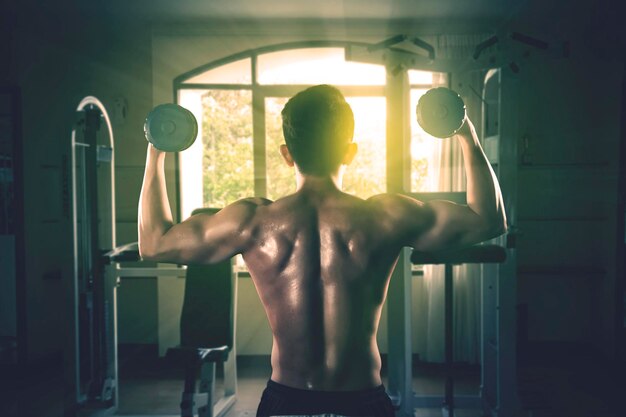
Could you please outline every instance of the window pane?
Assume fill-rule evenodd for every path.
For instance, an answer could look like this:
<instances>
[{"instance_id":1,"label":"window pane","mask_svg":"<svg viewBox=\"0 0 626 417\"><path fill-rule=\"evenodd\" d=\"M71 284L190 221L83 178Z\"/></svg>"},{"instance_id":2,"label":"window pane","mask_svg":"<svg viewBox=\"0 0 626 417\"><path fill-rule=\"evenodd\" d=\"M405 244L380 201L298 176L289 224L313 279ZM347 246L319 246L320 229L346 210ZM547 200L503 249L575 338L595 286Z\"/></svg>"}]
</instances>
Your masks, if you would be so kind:
<instances>
[{"instance_id":1,"label":"window pane","mask_svg":"<svg viewBox=\"0 0 626 417\"><path fill-rule=\"evenodd\" d=\"M282 124L281 111L289 98L279 98L271 97L265 99L265 107L266 115L265 119L266 127L266 162L267 198L274 200L295 192L296 188L295 175L294 169L287 166L279 152L279 146L285 142L282 130Z\"/></svg>"},{"instance_id":2,"label":"window pane","mask_svg":"<svg viewBox=\"0 0 626 417\"><path fill-rule=\"evenodd\" d=\"M203 198L204 206L217 207L223 207L241 198L254 196L253 159L252 120L252 95L250 90L208 90L202 97L203 116L202 121L203 161Z\"/></svg>"},{"instance_id":3,"label":"window pane","mask_svg":"<svg viewBox=\"0 0 626 417\"><path fill-rule=\"evenodd\" d=\"M431 85L434 87L440 86L444 86L447 84L448 78L446 73L433 72L416 70L408 70L409 82L412 85Z\"/></svg>"},{"instance_id":4,"label":"window pane","mask_svg":"<svg viewBox=\"0 0 626 417\"><path fill-rule=\"evenodd\" d=\"M251 84L251 61L250 57L245 59L226 64L192 77L184 81L185 83L196 84Z\"/></svg>"},{"instance_id":5,"label":"window pane","mask_svg":"<svg viewBox=\"0 0 626 417\"><path fill-rule=\"evenodd\" d=\"M367 198L373 195L385 192L386 188L386 99L382 97L345 97L352 108L355 119L355 129L354 140L358 145L358 151L352 163L346 169L343 184L344 191L358 196L362 198Z\"/></svg>"},{"instance_id":6,"label":"window pane","mask_svg":"<svg viewBox=\"0 0 626 417\"><path fill-rule=\"evenodd\" d=\"M296 84L315 85L324 83L338 85L384 85L386 77L385 68L380 65L358 63L345 61L343 48L306 48L294 50L282 51L260 55L258 59L258 83L263 84Z\"/></svg>"},{"instance_id":7,"label":"window pane","mask_svg":"<svg viewBox=\"0 0 626 417\"><path fill-rule=\"evenodd\" d=\"M408 72L409 80L410 84L427 84L431 85L433 82L433 72L414 70L409 70Z\"/></svg>"},{"instance_id":8,"label":"window pane","mask_svg":"<svg viewBox=\"0 0 626 417\"><path fill-rule=\"evenodd\" d=\"M411 140L410 144L411 162L411 192L432 192L441 191L439 184L440 165L442 140L434 137L426 133L418 123L416 117L411 117ZM411 89L411 109L416 109L419 98L428 90L426 89Z\"/></svg>"}]
</instances>

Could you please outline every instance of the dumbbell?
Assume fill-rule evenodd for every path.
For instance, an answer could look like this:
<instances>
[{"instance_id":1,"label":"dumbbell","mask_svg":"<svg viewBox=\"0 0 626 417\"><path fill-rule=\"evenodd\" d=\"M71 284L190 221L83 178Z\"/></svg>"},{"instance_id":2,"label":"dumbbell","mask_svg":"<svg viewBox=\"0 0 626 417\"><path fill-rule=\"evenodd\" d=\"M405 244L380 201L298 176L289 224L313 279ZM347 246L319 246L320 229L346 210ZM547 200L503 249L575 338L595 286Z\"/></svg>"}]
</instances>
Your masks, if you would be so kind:
<instances>
[{"instance_id":1,"label":"dumbbell","mask_svg":"<svg viewBox=\"0 0 626 417\"><path fill-rule=\"evenodd\" d=\"M190 111L176 104L167 103L156 106L147 116L144 126L144 132L147 140L157 149L168 152L180 152L190 147L196 139L198 131L198 127L196 119Z\"/></svg>"},{"instance_id":2,"label":"dumbbell","mask_svg":"<svg viewBox=\"0 0 626 417\"><path fill-rule=\"evenodd\" d=\"M466 110L465 105L462 99L457 93L450 89L443 87L439 87L428 90L419 100L416 109L417 120L420 126L429 134L438 138L447 138L453 136L463 126L466 115Z\"/></svg>"}]
</instances>

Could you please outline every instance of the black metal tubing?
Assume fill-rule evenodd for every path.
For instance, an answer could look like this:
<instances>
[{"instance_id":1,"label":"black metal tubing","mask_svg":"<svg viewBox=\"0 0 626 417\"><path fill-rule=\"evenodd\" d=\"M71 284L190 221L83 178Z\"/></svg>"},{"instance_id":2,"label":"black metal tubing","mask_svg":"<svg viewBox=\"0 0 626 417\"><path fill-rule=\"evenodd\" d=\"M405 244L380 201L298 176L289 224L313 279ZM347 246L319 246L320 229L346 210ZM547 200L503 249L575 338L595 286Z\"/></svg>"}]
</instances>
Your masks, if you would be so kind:
<instances>
[{"instance_id":1,"label":"black metal tubing","mask_svg":"<svg viewBox=\"0 0 626 417\"><path fill-rule=\"evenodd\" d=\"M435 50L433 46L432 45L417 37L416 37L412 39L413 44L427 51L429 59L434 60L435 58Z\"/></svg>"},{"instance_id":2,"label":"black metal tubing","mask_svg":"<svg viewBox=\"0 0 626 417\"><path fill-rule=\"evenodd\" d=\"M626 74L626 68L622 72L622 96L621 119L621 138L619 152L619 175L618 179L617 216L616 229L621 232L617 232L616 253L616 289L614 299L616 310L616 318L614 326L616 334L616 359L621 362L622 367L626 368L626 326L624 325L626 297L626 187Z\"/></svg>"},{"instance_id":3,"label":"black metal tubing","mask_svg":"<svg viewBox=\"0 0 626 417\"><path fill-rule=\"evenodd\" d=\"M484 50L491 46L495 44L499 41L498 37L494 35L476 46L473 55L473 59L476 60L478 59Z\"/></svg>"},{"instance_id":4,"label":"black metal tubing","mask_svg":"<svg viewBox=\"0 0 626 417\"><path fill-rule=\"evenodd\" d=\"M454 264L473 263L502 263L506 258L506 249L496 245L477 245L462 249L430 253L414 251L411 257L411 262L415 264L444 264L445 271L444 282L444 329L445 351L445 392L442 406L446 413L447 417L454 417L454 357L453 334L454 326L453 317L454 313L453 276L453 268Z\"/></svg>"},{"instance_id":5,"label":"black metal tubing","mask_svg":"<svg viewBox=\"0 0 626 417\"><path fill-rule=\"evenodd\" d=\"M548 43L542 40L526 35L522 34L518 32L514 32L509 36L514 40L523 43L536 48L544 50L548 49L549 45Z\"/></svg>"},{"instance_id":6,"label":"black metal tubing","mask_svg":"<svg viewBox=\"0 0 626 417\"><path fill-rule=\"evenodd\" d=\"M454 417L454 363L453 324L453 265L446 262L445 267L444 302L445 308L444 315L445 329L444 327L445 337L445 371L446 375L445 386L444 408L448 409L448 417Z\"/></svg>"},{"instance_id":7,"label":"black metal tubing","mask_svg":"<svg viewBox=\"0 0 626 417\"><path fill-rule=\"evenodd\" d=\"M87 185L85 198L88 204L87 219L83 219L90 236L90 251L89 256L90 262L89 279L85 289L87 294L92 293L93 301L89 333L90 337L91 371L90 378L94 383L90 394L95 395L99 391L104 375L104 369L106 368L104 326L104 276L102 266L102 258L99 246L97 159L97 133L100 128L100 122L101 112L95 108L90 106L85 109L85 141L89 146L86 151L87 155L85 162L86 168L86 179Z\"/></svg>"},{"instance_id":8,"label":"black metal tubing","mask_svg":"<svg viewBox=\"0 0 626 417\"><path fill-rule=\"evenodd\" d=\"M367 47L368 52L373 52L378 50L385 49L402 42L409 38L405 35L397 35L392 37L375 44Z\"/></svg>"},{"instance_id":9,"label":"black metal tubing","mask_svg":"<svg viewBox=\"0 0 626 417\"><path fill-rule=\"evenodd\" d=\"M424 252L414 251L411 257L411 262L415 264L425 265L426 264L450 264L481 263L503 263L506 259L506 251L503 247L496 245L474 245L466 248L436 252Z\"/></svg>"}]
</instances>

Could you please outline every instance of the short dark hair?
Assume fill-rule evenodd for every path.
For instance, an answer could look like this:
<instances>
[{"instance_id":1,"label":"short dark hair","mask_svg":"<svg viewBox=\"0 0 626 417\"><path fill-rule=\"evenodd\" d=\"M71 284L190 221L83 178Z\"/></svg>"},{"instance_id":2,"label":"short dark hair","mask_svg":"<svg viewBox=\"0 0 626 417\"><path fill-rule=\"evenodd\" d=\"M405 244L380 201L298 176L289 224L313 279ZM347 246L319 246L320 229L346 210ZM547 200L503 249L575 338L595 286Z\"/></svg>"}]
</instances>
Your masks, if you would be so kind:
<instances>
[{"instance_id":1,"label":"short dark hair","mask_svg":"<svg viewBox=\"0 0 626 417\"><path fill-rule=\"evenodd\" d=\"M288 149L298 167L303 174L318 176L328 175L339 166L343 157L348 143L352 141L354 130L354 118L352 109L338 89L329 85L318 85L299 92L289 100L281 112L283 132Z\"/></svg>"}]
</instances>

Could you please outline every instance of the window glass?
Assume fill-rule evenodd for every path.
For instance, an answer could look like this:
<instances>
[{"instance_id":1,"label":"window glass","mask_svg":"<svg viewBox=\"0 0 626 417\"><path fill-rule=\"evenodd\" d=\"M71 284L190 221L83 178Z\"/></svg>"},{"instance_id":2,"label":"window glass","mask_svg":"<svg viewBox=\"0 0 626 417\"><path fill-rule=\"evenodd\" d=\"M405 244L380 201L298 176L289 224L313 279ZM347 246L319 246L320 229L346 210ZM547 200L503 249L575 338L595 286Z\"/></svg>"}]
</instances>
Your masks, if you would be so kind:
<instances>
[{"instance_id":1,"label":"window glass","mask_svg":"<svg viewBox=\"0 0 626 417\"><path fill-rule=\"evenodd\" d=\"M183 89L179 89L179 103L193 112L199 122L199 138L193 146L180 154L181 202L183 220L194 209L200 207L222 207L239 199L255 195L252 102L252 94L264 94L262 89L227 90L223 89ZM294 85L313 85L323 83L356 87L357 94L369 94L367 86L384 86L386 81L385 68L380 65L345 62L343 48L304 48L263 54L258 57L258 80L260 84L285 85L273 87L282 97L266 97L264 109L265 131L265 178L257 178L267 184L265 195L273 201L294 192L296 187L294 170L285 164L279 152L279 146L284 142L280 112L290 96ZM363 198L386 191L386 98L382 96L349 96L345 99L351 104L355 117L355 141L358 145L358 152L352 164L345 169L343 190ZM440 171L443 140L434 138L424 132L411 116L411 145L411 192L440 191ZM186 83L226 84L239 83L251 84L251 57L208 70L189 79ZM446 85L446 74L409 70L408 75L412 88L410 92L411 109L415 109L418 99L431 86Z\"/></svg>"},{"instance_id":2,"label":"window glass","mask_svg":"<svg viewBox=\"0 0 626 417\"><path fill-rule=\"evenodd\" d=\"M385 192L386 188L386 97L345 97L353 111L355 119L355 127L354 140L358 146L358 151L352 163L346 168L343 183L344 191L358 196L362 198L367 198L373 195Z\"/></svg>"},{"instance_id":3,"label":"window glass","mask_svg":"<svg viewBox=\"0 0 626 417\"><path fill-rule=\"evenodd\" d=\"M386 74L384 66L378 65L350 62L345 61L344 48L307 48L301 49L282 51L259 55L258 60L258 83L263 84L291 84L314 85L319 84L348 85L384 85L386 80Z\"/></svg>"},{"instance_id":4,"label":"window glass","mask_svg":"<svg viewBox=\"0 0 626 417\"><path fill-rule=\"evenodd\" d=\"M433 192L440 191L439 180L441 153L441 147L443 140L432 136L425 132L418 123L416 117L411 117L411 139L410 143L411 165L411 192ZM412 89L410 95L411 109L416 109L419 98L429 89Z\"/></svg>"},{"instance_id":5,"label":"window glass","mask_svg":"<svg viewBox=\"0 0 626 417\"><path fill-rule=\"evenodd\" d=\"M265 120L266 126L266 168L267 190L267 198L274 200L295 192L296 188L295 175L294 169L286 165L279 151L280 145L285 143L282 127L281 111L289 98L282 98L270 97L265 99L265 108L266 116Z\"/></svg>"},{"instance_id":6,"label":"window glass","mask_svg":"<svg viewBox=\"0 0 626 417\"><path fill-rule=\"evenodd\" d=\"M244 197L254 196L252 117L252 95L250 90L207 90L202 97L202 133L203 153L202 157L203 187L203 201L205 207L222 207Z\"/></svg>"},{"instance_id":7,"label":"window glass","mask_svg":"<svg viewBox=\"0 0 626 417\"><path fill-rule=\"evenodd\" d=\"M433 85L433 73L428 71L408 70L409 82L412 85Z\"/></svg>"},{"instance_id":8,"label":"window glass","mask_svg":"<svg viewBox=\"0 0 626 417\"><path fill-rule=\"evenodd\" d=\"M184 82L190 84L251 84L252 80L251 73L251 58L247 58L241 60L226 64L215 68L185 80Z\"/></svg>"}]
</instances>

